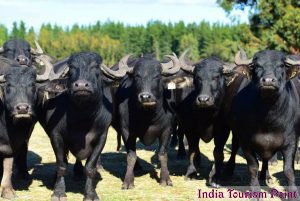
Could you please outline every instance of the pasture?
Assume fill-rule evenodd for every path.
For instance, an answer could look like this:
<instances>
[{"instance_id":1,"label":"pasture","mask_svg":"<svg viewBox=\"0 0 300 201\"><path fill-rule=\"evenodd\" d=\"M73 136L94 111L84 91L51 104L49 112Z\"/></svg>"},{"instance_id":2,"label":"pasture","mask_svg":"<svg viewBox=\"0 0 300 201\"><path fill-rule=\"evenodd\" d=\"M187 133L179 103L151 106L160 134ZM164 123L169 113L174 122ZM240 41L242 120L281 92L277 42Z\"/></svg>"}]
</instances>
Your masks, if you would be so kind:
<instances>
[{"instance_id":1,"label":"pasture","mask_svg":"<svg viewBox=\"0 0 300 201\"><path fill-rule=\"evenodd\" d=\"M100 171L101 177L96 189L101 200L105 201L120 200L124 201L131 200L183 200L201 200L197 198L198 189L205 191L211 191L211 188L207 187L206 183L208 175L212 165L213 157L213 141L207 144L200 142L200 151L202 152L200 173L195 180L189 181L184 181L184 176L188 164L188 160L180 161L176 161L176 150L170 148L168 161L171 178L173 182L173 187L161 187L158 182L159 170L154 155L157 144L150 147L145 147L139 143L137 153L139 161L143 168L143 170L135 174L135 188L130 190L121 190L122 180L125 175L126 165L126 152L123 147L121 152L116 152L116 134L114 130L110 129L105 147L102 156L102 164L104 169ZM55 158L48 138L41 127L37 124L30 140L28 161L31 177L32 175L32 182L21 182L15 178L13 180L14 186L18 197L14 200L19 201L30 200L39 201L50 200L54 183L55 165ZM69 158L68 173L65 179L67 196L68 200L72 201L83 200L84 179L77 179L73 177L73 165L75 161L74 157L70 153ZM245 161L239 154L237 157L237 165L232 184L235 185L248 185L249 178ZM282 160L279 160L278 166L270 166L270 172L273 178L274 183L270 187L274 186L279 189L283 188L278 186L286 185L285 177L282 172ZM297 187L300 183L300 165L295 165L296 173ZM230 146L228 143L225 148L225 159L228 159L230 152ZM262 189L268 190L268 187L262 185ZM225 191L228 189L222 188L217 191Z\"/></svg>"}]
</instances>

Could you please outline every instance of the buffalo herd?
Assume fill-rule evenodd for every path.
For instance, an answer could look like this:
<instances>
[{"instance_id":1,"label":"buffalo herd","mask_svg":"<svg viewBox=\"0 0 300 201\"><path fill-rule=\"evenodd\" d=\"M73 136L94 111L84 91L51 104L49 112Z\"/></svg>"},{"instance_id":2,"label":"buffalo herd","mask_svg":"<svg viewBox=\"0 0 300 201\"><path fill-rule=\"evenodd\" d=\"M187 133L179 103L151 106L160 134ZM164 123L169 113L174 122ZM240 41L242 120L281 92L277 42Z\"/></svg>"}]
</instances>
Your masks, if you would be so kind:
<instances>
[{"instance_id":1,"label":"buffalo herd","mask_svg":"<svg viewBox=\"0 0 300 201\"><path fill-rule=\"evenodd\" d=\"M127 154L127 167L122 189L134 188L134 169L138 164L136 150L137 139L146 146L151 145L158 139L159 143L157 154L160 165L160 185L165 186L172 186L168 168L168 148L171 140L178 139L179 144L178 157L185 156L183 137L187 138L189 165L186 172L186 179L196 174L200 164L199 141L209 142L213 139L215 144L213 152L214 164L208 178L209 185L217 189L227 177L232 175L235 167L235 156L240 146L246 160L250 176L250 190L260 192L259 179L270 180L268 166L271 159L278 152L282 153L284 161L283 171L288 181L288 191L298 192L295 182L294 162L297 154L298 137L300 133L300 56L287 54L276 50L264 50L256 52L250 59L242 48L237 52L233 63L223 62L220 58L212 56L194 63L185 60L186 51L178 58L176 54L166 55L167 59L163 62L158 61L154 55L146 54L137 58L127 54L114 66L106 67L101 56L92 52L84 52L74 53L59 62L44 53L36 41L36 50L25 40L13 39L4 43L0 50L0 152L2 164L1 168L2 176L1 185L3 198L12 199L15 195L11 180L13 168L18 179L27 179L29 175L27 169L27 157L28 143L35 123L39 122L49 137L56 159L55 183L51 200L56 201L66 200L66 188L64 178L66 174L68 154L70 152L77 158L74 167L74 175L85 175L86 180L83 192L85 201L100 200L95 190L97 170L101 165L101 153L105 144L110 125L117 131L119 149L122 137ZM232 132L232 152L229 160L225 166L223 149ZM262 166L259 178L258 173L259 168L258 159L262 159ZM87 158L84 168L80 162Z\"/></svg>"}]
</instances>

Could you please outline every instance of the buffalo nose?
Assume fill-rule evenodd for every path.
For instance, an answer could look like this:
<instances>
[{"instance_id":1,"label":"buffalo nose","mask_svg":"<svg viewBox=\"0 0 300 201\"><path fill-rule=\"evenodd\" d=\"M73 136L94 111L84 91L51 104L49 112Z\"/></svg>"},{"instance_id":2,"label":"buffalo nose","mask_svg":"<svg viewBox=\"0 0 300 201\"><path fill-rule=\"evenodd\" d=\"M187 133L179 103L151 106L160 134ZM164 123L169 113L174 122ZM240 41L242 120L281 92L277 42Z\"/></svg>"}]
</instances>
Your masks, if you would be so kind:
<instances>
[{"instance_id":1,"label":"buffalo nose","mask_svg":"<svg viewBox=\"0 0 300 201\"><path fill-rule=\"evenodd\" d=\"M199 95L198 97L198 101L201 102L207 102L209 100L210 96L205 94L203 95Z\"/></svg>"},{"instance_id":2,"label":"buffalo nose","mask_svg":"<svg viewBox=\"0 0 300 201\"><path fill-rule=\"evenodd\" d=\"M277 81L278 80L274 77L265 77L261 78L262 83L265 85L274 85Z\"/></svg>"},{"instance_id":3,"label":"buffalo nose","mask_svg":"<svg viewBox=\"0 0 300 201\"><path fill-rule=\"evenodd\" d=\"M25 103L20 103L22 104L18 104L16 107L16 111L17 109L18 114L27 114L29 112L30 106L29 105Z\"/></svg>"},{"instance_id":4,"label":"buffalo nose","mask_svg":"<svg viewBox=\"0 0 300 201\"><path fill-rule=\"evenodd\" d=\"M21 65L28 65L29 59L29 58L23 55L19 55L18 58L17 56L15 60Z\"/></svg>"},{"instance_id":5,"label":"buffalo nose","mask_svg":"<svg viewBox=\"0 0 300 201\"><path fill-rule=\"evenodd\" d=\"M79 80L77 81L73 84L76 90L77 89L88 89L90 87L90 83L88 81L84 80Z\"/></svg>"},{"instance_id":6,"label":"buffalo nose","mask_svg":"<svg viewBox=\"0 0 300 201\"><path fill-rule=\"evenodd\" d=\"M150 93L141 93L139 96L142 102L143 101L149 101L151 98L152 97Z\"/></svg>"}]
</instances>

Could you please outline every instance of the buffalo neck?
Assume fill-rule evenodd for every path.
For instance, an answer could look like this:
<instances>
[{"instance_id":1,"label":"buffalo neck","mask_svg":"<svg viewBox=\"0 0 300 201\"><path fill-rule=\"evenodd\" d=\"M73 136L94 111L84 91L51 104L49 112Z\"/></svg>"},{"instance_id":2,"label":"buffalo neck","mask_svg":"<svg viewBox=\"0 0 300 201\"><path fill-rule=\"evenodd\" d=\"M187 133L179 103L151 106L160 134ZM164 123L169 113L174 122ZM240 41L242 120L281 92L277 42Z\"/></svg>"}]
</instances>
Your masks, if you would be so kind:
<instances>
[{"instance_id":1,"label":"buffalo neck","mask_svg":"<svg viewBox=\"0 0 300 201\"><path fill-rule=\"evenodd\" d=\"M101 108L102 102L102 94L100 90L95 93L87 97L82 97L84 98L78 97L70 97L70 94L68 98L69 98L68 110L72 112L72 114L77 115L84 117L91 117L96 115Z\"/></svg>"},{"instance_id":2,"label":"buffalo neck","mask_svg":"<svg viewBox=\"0 0 300 201\"><path fill-rule=\"evenodd\" d=\"M156 106L152 108L146 108L141 105L142 104L138 102L137 98L132 97L129 101L129 103L130 111L134 111L134 113L138 116L143 116L144 119L148 121L154 121L158 119L163 115L165 110L164 105L164 99L162 98L157 99L156 102Z\"/></svg>"},{"instance_id":3,"label":"buffalo neck","mask_svg":"<svg viewBox=\"0 0 300 201\"><path fill-rule=\"evenodd\" d=\"M263 98L259 96L259 108L257 108L257 111L260 111L263 118L263 121L267 123L271 128L273 124L273 126L276 127L285 126L287 125L283 125L284 121L280 121L286 119L292 120L296 120L297 112L297 111L293 109L292 105L296 105L296 108L298 108L299 97L298 96L297 91L295 87L291 82L287 82L284 89L271 101L266 101L262 99Z\"/></svg>"}]
</instances>

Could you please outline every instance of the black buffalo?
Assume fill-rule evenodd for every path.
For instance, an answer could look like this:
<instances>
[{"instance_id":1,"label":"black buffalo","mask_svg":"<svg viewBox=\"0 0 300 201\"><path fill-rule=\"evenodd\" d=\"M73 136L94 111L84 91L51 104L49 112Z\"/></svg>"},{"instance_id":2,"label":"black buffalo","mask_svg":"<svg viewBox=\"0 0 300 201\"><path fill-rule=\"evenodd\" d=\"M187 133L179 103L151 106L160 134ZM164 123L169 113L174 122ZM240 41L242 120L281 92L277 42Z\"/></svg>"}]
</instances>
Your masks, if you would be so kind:
<instances>
[{"instance_id":1,"label":"black buffalo","mask_svg":"<svg viewBox=\"0 0 300 201\"><path fill-rule=\"evenodd\" d=\"M161 165L160 185L172 185L167 165L167 147L172 128L172 124L174 117L166 101L164 90L164 85L162 75L172 75L179 71L180 68L178 60L174 56L170 57L173 59L169 63L163 64L148 56L137 59L134 66L128 66L126 61L118 68L123 69L123 74L117 76L123 76L126 72L128 75L121 82L116 95L118 119L118 123L119 129L116 130L121 133L127 152L127 169L122 188L127 189L134 187L134 176L133 169L137 160L136 149L136 139L139 138L142 143L146 145L151 145L155 139L159 138L159 150L158 155ZM107 74L112 74L114 77L114 71L107 68Z\"/></svg>"},{"instance_id":2,"label":"black buffalo","mask_svg":"<svg viewBox=\"0 0 300 201\"><path fill-rule=\"evenodd\" d=\"M38 64L43 60L37 58L39 57L47 57L48 61L50 57L43 55L43 51L40 46L35 40L35 42L37 49L32 48L29 43L25 40L21 39L13 39L5 42L1 48L0 46L0 55L4 57L13 61L19 65L19 67L28 67L28 66L36 68L37 67L32 65L34 64ZM28 144L28 140L23 146L22 151L16 156L15 161L17 169L17 177L19 178L28 179L29 175L27 169L27 160ZM0 70L2 73L6 71L8 66L4 67L2 65ZM33 126L30 132L29 136L33 130ZM47 71L43 73L46 75ZM44 78L45 81L48 78ZM44 76L47 77L49 76Z\"/></svg>"},{"instance_id":3,"label":"black buffalo","mask_svg":"<svg viewBox=\"0 0 300 201\"><path fill-rule=\"evenodd\" d=\"M284 159L284 172L288 180L289 191L298 191L295 185L294 166L294 161L299 130L299 93L297 87L291 78L296 74L292 73L296 65L288 59L287 55L278 51L270 50L265 50L255 54L253 58L244 63L248 68L251 73L252 78L250 83L237 93L233 101L232 110L232 125L233 135L236 136L242 149L247 162L249 171L251 176L251 183L250 181L251 190L260 191L258 179L258 163L256 155L260 156L263 162L262 170L262 174L266 174L268 166L268 160L278 151L282 152Z\"/></svg>"},{"instance_id":4,"label":"black buffalo","mask_svg":"<svg viewBox=\"0 0 300 201\"><path fill-rule=\"evenodd\" d=\"M65 71L67 72L65 80L52 80L45 90L54 91L61 89L59 95L45 102L40 101L38 112L38 117L41 124L50 138L53 149L56 157L57 167L57 175L52 200L66 200L64 177L66 173L67 163L67 156L69 151L79 160L87 159L85 169L87 178L84 190L84 200L97 200L99 199L95 190L96 184L96 175L97 171L96 166L98 158L104 146L106 140L108 128L111 122L112 116L112 109L110 88L106 86L102 79L102 74L100 68L103 59L95 53L85 52L70 55L68 59Z\"/></svg>"},{"instance_id":5,"label":"black buffalo","mask_svg":"<svg viewBox=\"0 0 300 201\"><path fill-rule=\"evenodd\" d=\"M32 128L35 123L37 118L36 113L37 92L38 88L37 82L37 77L35 69L31 67L23 68L15 64L12 64L5 73L5 75L0 77L0 102L1 106L0 111L0 115L1 121L0 125L1 129L0 140L0 158L3 163L3 175L1 183L2 191L1 197L10 199L14 197L15 193L12 186L11 179L13 164L13 157L17 155L22 151L23 145L28 142Z\"/></svg>"},{"instance_id":6,"label":"black buffalo","mask_svg":"<svg viewBox=\"0 0 300 201\"><path fill-rule=\"evenodd\" d=\"M17 61L20 65L26 66L30 66L33 62L34 60L34 56L43 54L43 52L41 48L37 42L36 43L37 49L32 48L29 43L25 40L21 39L11 39L13 40L6 41L0 49L0 55L9 59Z\"/></svg>"},{"instance_id":7,"label":"black buffalo","mask_svg":"<svg viewBox=\"0 0 300 201\"><path fill-rule=\"evenodd\" d=\"M219 130L220 116L224 97L226 90L227 79L231 76L231 74L226 65L217 57L209 57L193 65L187 64L184 60L185 52L180 58L181 66L185 73L184 77L193 76L193 86L184 89L179 98L178 94L174 109L176 112L181 132L186 135L189 147L189 156L190 164L186 174L186 178L190 177L194 173L196 173L196 169L199 165L200 159L199 140L201 139L205 142L209 142Z\"/></svg>"}]
</instances>

